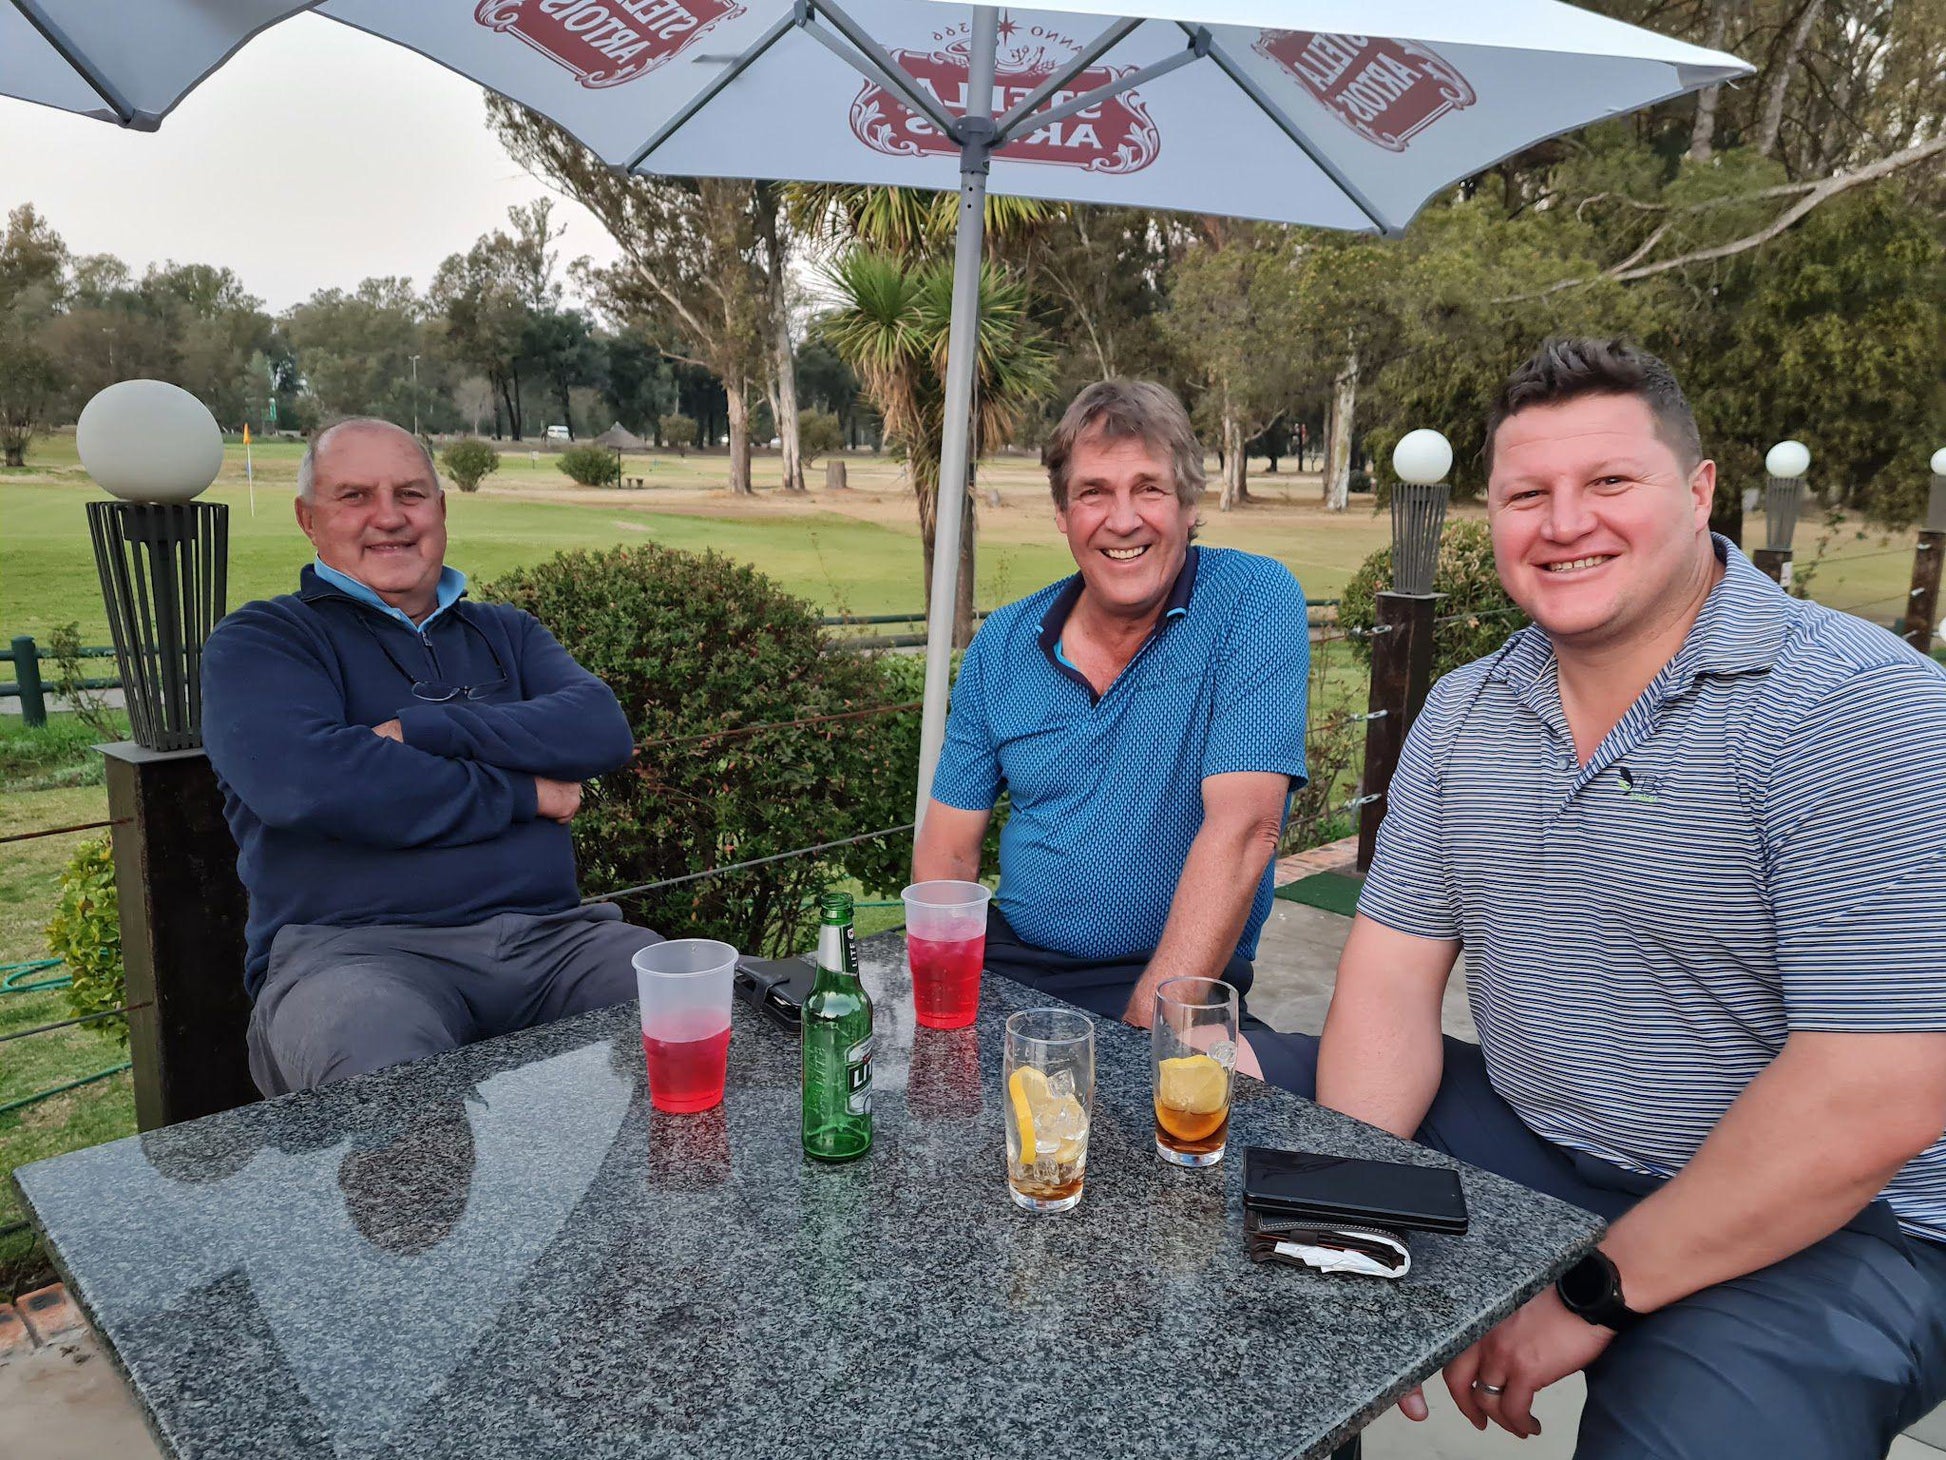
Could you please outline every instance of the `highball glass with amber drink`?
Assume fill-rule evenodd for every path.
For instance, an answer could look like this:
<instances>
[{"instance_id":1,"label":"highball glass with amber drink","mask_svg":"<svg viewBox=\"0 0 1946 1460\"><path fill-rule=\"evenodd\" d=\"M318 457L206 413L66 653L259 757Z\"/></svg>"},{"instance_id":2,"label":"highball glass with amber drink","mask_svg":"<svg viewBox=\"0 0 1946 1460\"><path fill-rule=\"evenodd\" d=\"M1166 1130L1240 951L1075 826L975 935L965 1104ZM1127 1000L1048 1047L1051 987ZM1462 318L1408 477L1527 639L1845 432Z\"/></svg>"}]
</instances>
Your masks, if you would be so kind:
<instances>
[{"instance_id":1,"label":"highball glass with amber drink","mask_svg":"<svg viewBox=\"0 0 1946 1460\"><path fill-rule=\"evenodd\" d=\"M1015 1203L1030 1211L1064 1211L1079 1203L1084 1181L1094 1088L1093 1021L1074 1009L1041 1008L1018 1011L1005 1024L1004 1067L1008 1185Z\"/></svg>"},{"instance_id":2,"label":"highball glass with amber drink","mask_svg":"<svg viewBox=\"0 0 1946 1460\"><path fill-rule=\"evenodd\" d=\"M1155 1136L1157 1153L1165 1162L1192 1167L1210 1166L1221 1160L1226 1145L1238 1038L1238 997L1235 987L1219 980L1187 977L1166 981L1156 990L1152 1028Z\"/></svg>"}]
</instances>

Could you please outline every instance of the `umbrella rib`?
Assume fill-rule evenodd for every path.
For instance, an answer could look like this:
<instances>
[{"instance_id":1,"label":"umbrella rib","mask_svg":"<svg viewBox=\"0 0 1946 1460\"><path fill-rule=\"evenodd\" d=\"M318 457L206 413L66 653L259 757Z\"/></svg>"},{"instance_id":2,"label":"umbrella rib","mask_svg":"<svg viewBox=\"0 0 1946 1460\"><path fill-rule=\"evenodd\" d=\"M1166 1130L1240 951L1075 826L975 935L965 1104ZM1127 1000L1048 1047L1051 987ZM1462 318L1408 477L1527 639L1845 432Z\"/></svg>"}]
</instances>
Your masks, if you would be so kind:
<instances>
[{"instance_id":1,"label":"umbrella rib","mask_svg":"<svg viewBox=\"0 0 1946 1460\"><path fill-rule=\"evenodd\" d=\"M1063 87L1069 84L1110 49L1145 22L1141 17L1121 18L1093 40L1064 67L1058 70L999 120L996 126L995 146L1005 141L1021 121Z\"/></svg>"},{"instance_id":2,"label":"umbrella rib","mask_svg":"<svg viewBox=\"0 0 1946 1460\"><path fill-rule=\"evenodd\" d=\"M914 83L897 63L853 18L830 0L814 0L803 7L811 13L805 24L807 32L869 78L897 92L922 113L946 136L958 141L962 139L955 120L929 95ZM858 54L849 55L811 21L820 14L826 17Z\"/></svg>"},{"instance_id":3,"label":"umbrella rib","mask_svg":"<svg viewBox=\"0 0 1946 1460\"><path fill-rule=\"evenodd\" d=\"M1125 77L1075 97L1065 103L1029 118L1036 130L1053 124L1099 104L1123 92L1158 78L1201 58L1206 52L1204 42L1199 43L1149 66L1135 70ZM1003 134L995 139L996 148L1008 138ZM1206 38L1208 33L1201 30L1200 35Z\"/></svg>"},{"instance_id":4,"label":"umbrella rib","mask_svg":"<svg viewBox=\"0 0 1946 1460\"><path fill-rule=\"evenodd\" d=\"M1340 189L1382 234L1394 237L1400 230L1387 225L1378 209L1334 162L1317 149L1298 126L1251 76L1241 68L1222 46L1212 41L1207 48L1209 56L1229 78ZM1189 25L1179 22L1182 29L1193 37L1196 32Z\"/></svg>"},{"instance_id":5,"label":"umbrella rib","mask_svg":"<svg viewBox=\"0 0 1946 1460\"><path fill-rule=\"evenodd\" d=\"M43 13L37 0L13 0L14 7L43 38L76 72L114 112L123 126L131 125L137 119L135 110L99 70L75 48L56 24Z\"/></svg>"},{"instance_id":6,"label":"umbrella rib","mask_svg":"<svg viewBox=\"0 0 1946 1460\"><path fill-rule=\"evenodd\" d=\"M792 29L803 22L797 9L781 18L739 56L717 77L673 117L653 134L650 140L628 160L623 171L633 172L653 153Z\"/></svg>"}]
</instances>

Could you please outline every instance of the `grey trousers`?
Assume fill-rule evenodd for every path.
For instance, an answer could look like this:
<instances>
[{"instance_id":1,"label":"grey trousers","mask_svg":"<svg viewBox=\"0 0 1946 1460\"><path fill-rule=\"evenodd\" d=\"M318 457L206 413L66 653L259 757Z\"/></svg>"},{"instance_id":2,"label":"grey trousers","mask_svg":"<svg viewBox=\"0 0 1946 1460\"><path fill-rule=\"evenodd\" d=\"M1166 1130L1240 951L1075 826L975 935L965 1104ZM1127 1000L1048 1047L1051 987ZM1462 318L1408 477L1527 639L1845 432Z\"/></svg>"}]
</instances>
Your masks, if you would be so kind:
<instances>
[{"instance_id":1,"label":"grey trousers","mask_svg":"<svg viewBox=\"0 0 1946 1460\"><path fill-rule=\"evenodd\" d=\"M312 1088L484 1039L630 1000L637 995L631 955L662 937L624 922L613 904L596 904L547 915L504 914L462 927L288 925L277 932L247 1034L252 1079L267 1097Z\"/></svg>"},{"instance_id":2,"label":"grey trousers","mask_svg":"<svg viewBox=\"0 0 1946 1460\"><path fill-rule=\"evenodd\" d=\"M1586 1373L1588 1393L1575 1454L1585 1460L1878 1460L1899 1433L1946 1398L1946 1247L1904 1234L1887 1205L1874 1203L1847 1227L1767 1268L1701 1291L1652 1315L1614 1341ZM1442 1083L1416 1139L1434 1148L1614 1220L1659 1183L1553 1145L1533 1133L1491 1087L1479 1047L1447 1038ZM1315 1091L1316 1036L1252 1033L1251 1042L1270 1080L1310 1099Z\"/></svg>"}]
</instances>

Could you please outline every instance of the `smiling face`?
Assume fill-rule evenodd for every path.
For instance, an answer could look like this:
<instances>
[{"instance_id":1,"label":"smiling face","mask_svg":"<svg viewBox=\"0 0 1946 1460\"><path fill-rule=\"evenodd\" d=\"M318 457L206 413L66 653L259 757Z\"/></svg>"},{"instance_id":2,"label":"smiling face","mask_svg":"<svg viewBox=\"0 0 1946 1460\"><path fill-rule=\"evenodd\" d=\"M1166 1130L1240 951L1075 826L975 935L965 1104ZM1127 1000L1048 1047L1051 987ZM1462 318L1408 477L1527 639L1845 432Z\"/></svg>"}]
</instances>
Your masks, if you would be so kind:
<instances>
[{"instance_id":1,"label":"smiling face","mask_svg":"<svg viewBox=\"0 0 1946 1460\"><path fill-rule=\"evenodd\" d=\"M1658 432L1649 404L1636 395L1598 394L1522 409L1502 422L1494 436L1488 506L1496 563L1506 592L1561 648L1578 649L1653 642L1667 630L1686 625L1713 581L1717 567L1707 528L1715 477L1713 462L1686 464Z\"/></svg>"},{"instance_id":2,"label":"smiling face","mask_svg":"<svg viewBox=\"0 0 1946 1460\"><path fill-rule=\"evenodd\" d=\"M1113 617L1138 620L1158 614L1183 566L1197 513L1195 505L1179 500L1168 453L1138 436L1105 440L1096 432L1076 440L1069 463L1067 501L1055 511L1057 525L1068 541L1093 607Z\"/></svg>"},{"instance_id":3,"label":"smiling face","mask_svg":"<svg viewBox=\"0 0 1946 1460\"><path fill-rule=\"evenodd\" d=\"M446 544L445 499L413 437L398 428L360 423L329 432L316 456L312 499L296 498L296 518L324 564L359 580L417 622L433 610Z\"/></svg>"}]
</instances>

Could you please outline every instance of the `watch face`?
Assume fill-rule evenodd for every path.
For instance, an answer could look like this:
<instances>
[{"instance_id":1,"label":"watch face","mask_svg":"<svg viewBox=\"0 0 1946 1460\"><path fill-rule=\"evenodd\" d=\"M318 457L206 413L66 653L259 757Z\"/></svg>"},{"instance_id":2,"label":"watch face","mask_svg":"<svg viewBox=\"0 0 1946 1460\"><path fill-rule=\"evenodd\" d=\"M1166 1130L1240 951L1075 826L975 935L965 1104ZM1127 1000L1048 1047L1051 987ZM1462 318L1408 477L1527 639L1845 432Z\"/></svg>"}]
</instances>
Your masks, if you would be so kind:
<instances>
[{"instance_id":1,"label":"watch face","mask_svg":"<svg viewBox=\"0 0 1946 1460\"><path fill-rule=\"evenodd\" d=\"M1599 1255L1591 1253L1576 1263L1559 1279L1559 1291L1565 1304L1573 1310L1584 1311L1601 1303L1612 1291L1611 1269Z\"/></svg>"}]
</instances>

